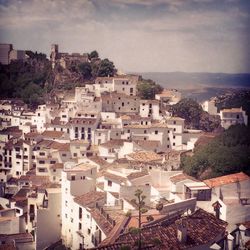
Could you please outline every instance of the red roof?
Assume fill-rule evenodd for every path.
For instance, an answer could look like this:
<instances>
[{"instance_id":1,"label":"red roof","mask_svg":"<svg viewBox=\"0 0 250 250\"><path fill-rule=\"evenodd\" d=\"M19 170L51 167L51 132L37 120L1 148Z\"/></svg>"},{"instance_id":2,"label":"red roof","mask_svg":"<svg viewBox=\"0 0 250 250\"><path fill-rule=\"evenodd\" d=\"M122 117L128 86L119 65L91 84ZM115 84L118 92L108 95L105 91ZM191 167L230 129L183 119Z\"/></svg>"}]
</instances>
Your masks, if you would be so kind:
<instances>
[{"instance_id":1,"label":"red roof","mask_svg":"<svg viewBox=\"0 0 250 250\"><path fill-rule=\"evenodd\" d=\"M238 173L232 174L223 176L210 179L204 180L204 183L211 188L216 187L233 183L248 180L250 180L250 177L242 172L240 172Z\"/></svg>"}]
</instances>

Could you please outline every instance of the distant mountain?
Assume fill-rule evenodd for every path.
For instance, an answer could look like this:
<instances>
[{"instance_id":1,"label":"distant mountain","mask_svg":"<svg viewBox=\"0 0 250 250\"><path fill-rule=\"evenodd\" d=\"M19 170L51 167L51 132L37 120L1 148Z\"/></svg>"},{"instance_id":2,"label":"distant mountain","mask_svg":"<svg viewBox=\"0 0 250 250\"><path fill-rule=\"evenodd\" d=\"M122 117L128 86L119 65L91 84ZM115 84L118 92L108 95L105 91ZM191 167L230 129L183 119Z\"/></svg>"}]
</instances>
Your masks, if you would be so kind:
<instances>
[{"instance_id":1,"label":"distant mountain","mask_svg":"<svg viewBox=\"0 0 250 250\"><path fill-rule=\"evenodd\" d=\"M184 96L193 98L198 101L202 101L216 95L220 95L224 93L229 89L239 88L241 89L250 88L250 74L237 74L215 73L196 73L174 72L144 72L140 73L136 73L142 75L143 78L147 79L151 79L163 86L165 88L173 88L178 89L182 92Z\"/></svg>"}]
</instances>

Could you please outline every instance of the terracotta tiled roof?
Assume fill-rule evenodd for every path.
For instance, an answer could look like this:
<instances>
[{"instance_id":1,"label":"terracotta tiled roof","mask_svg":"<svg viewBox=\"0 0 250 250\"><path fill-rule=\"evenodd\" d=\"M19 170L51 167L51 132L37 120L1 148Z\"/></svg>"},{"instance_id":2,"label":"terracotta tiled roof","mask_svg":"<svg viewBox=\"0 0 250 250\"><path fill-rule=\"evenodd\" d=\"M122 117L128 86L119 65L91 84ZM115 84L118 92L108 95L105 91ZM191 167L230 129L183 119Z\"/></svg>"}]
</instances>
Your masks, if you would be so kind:
<instances>
[{"instance_id":1,"label":"terracotta tiled roof","mask_svg":"<svg viewBox=\"0 0 250 250\"><path fill-rule=\"evenodd\" d=\"M141 229L142 235L143 249L190 249L196 247L205 247L205 245L216 241L224 236L227 223L223 221L218 219L213 215L201 209L198 209L191 215L182 218L177 220L173 223L169 225L164 226L164 224L149 226ZM138 234L129 233L125 233L120 235L114 244L101 247L96 249L115 250L121 249L121 245L126 245L130 246L130 249L139 249L135 244L138 239ZM187 228L187 238L186 242L180 243L177 237L177 228L181 224Z\"/></svg>"},{"instance_id":2,"label":"terracotta tiled roof","mask_svg":"<svg viewBox=\"0 0 250 250\"><path fill-rule=\"evenodd\" d=\"M97 223L98 225L105 234L108 235L111 231L113 229L113 225L107 220L108 219L104 217L98 209L94 209L91 211L91 215Z\"/></svg>"},{"instance_id":3,"label":"terracotta tiled roof","mask_svg":"<svg viewBox=\"0 0 250 250\"><path fill-rule=\"evenodd\" d=\"M105 192L102 192L93 191L89 192L80 196L75 197L74 200L76 203L84 207L89 207L94 208L96 203L99 201L105 200L106 199L106 195Z\"/></svg>"},{"instance_id":4,"label":"terracotta tiled roof","mask_svg":"<svg viewBox=\"0 0 250 250\"><path fill-rule=\"evenodd\" d=\"M113 181L117 183L126 183L127 179L128 178L122 177L123 176L113 174L109 172L106 172L102 175L107 179Z\"/></svg>"},{"instance_id":5,"label":"terracotta tiled roof","mask_svg":"<svg viewBox=\"0 0 250 250\"><path fill-rule=\"evenodd\" d=\"M16 250L17 248L15 246L14 242L8 242L10 243L5 243L0 245L0 250Z\"/></svg>"},{"instance_id":6,"label":"terracotta tiled roof","mask_svg":"<svg viewBox=\"0 0 250 250\"><path fill-rule=\"evenodd\" d=\"M87 158L89 158L89 159L102 167L103 166L104 166L108 164L105 160L98 156L92 156Z\"/></svg>"},{"instance_id":7,"label":"terracotta tiled roof","mask_svg":"<svg viewBox=\"0 0 250 250\"><path fill-rule=\"evenodd\" d=\"M60 118L61 117L55 117L52 121L51 119L51 124L54 125L59 125L57 126L64 125L67 123L65 121L61 121ZM49 123L48 125L50 125Z\"/></svg>"},{"instance_id":8,"label":"terracotta tiled roof","mask_svg":"<svg viewBox=\"0 0 250 250\"><path fill-rule=\"evenodd\" d=\"M135 172L128 175L127 177L129 180L133 180L147 175L149 174L148 171L141 171L139 172Z\"/></svg>"},{"instance_id":9,"label":"terracotta tiled roof","mask_svg":"<svg viewBox=\"0 0 250 250\"><path fill-rule=\"evenodd\" d=\"M35 138L39 136L40 134L37 132L31 132L27 133L23 136L26 138Z\"/></svg>"},{"instance_id":10,"label":"terracotta tiled roof","mask_svg":"<svg viewBox=\"0 0 250 250\"><path fill-rule=\"evenodd\" d=\"M26 199L24 200L20 200L16 201L15 206L20 207L22 208L27 207L28 203L28 200Z\"/></svg>"},{"instance_id":11,"label":"terracotta tiled roof","mask_svg":"<svg viewBox=\"0 0 250 250\"><path fill-rule=\"evenodd\" d=\"M19 179L19 181L24 181L33 183L32 184L32 186L39 186L45 183L48 183L49 182L49 178L48 176L44 176L28 175L22 175Z\"/></svg>"},{"instance_id":12,"label":"terracotta tiled roof","mask_svg":"<svg viewBox=\"0 0 250 250\"><path fill-rule=\"evenodd\" d=\"M50 169L63 169L63 165L64 167L63 163L55 163L57 164L52 164L54 165L50 166Z\"/></svg>"},{"instance_id":13,"label":"terracotta tiled roof","mask_svg":"<svg viewBox=\"0 0 250 250\"><path fill-rule=\"evenodd\" d=\"M128 115L122 115L120 118L123 120L131 120L131 117Z\"/></svg>"},{"instance_id":14,"label":"terracotta tiled roof","mask_svg":"<svg viewBox=\"0 0 250 250\"><path fill-rule=\"evenodd\" d=\"M61 138L63 136L64 132L60 131L49 131L47 130L43 132L42 135L43 137L50 138Z\"/></svg>"},{"instance_id":15,"label":"terracotta tiled roof","mask_svg":"<svg viewBox=\"0 0 250 250\"><path fill-rule=\"evenodd\" d=\"M162 156L159 155L152 151L137 151L139 152L132 153L127 155L128 157L133 159L134 160L141 162L143 162L158 161L162 160Z\"/></svg>"},{"instance_id":16,"label":"terracotta tiled roof","mask_svg":"<svg viewBox=\"0 0 250 250\"><path fill-rule=\"evenodd\" d=\"M113 140L111 140L101 144L99 145L107 148L119 148L123 146L124 142L126 142L129 140L115 139Z\"/></svg>"},{"instance_id":17,"label":"terracotta tiled roof","mask_svg":"<svg viewBox=\"0 0 250 250\"><path fill-rule=\"evenodd\" d=\"M30 188L21 188L14 196L13 195L11 199L17 201L24 200L26 199L28 194L31 190Z\"/></svg>"},{"instance_id":18,"label":"terracotta tiled roof","mask_svg":"<svg viewBox=\"0 0 250 250\"><path fill-rule=\"evenodd\" d=\"M247 229L250 229L250 221L246 221L246 222L240 224L244 225Z\"/></svg>"},{"instance_id":19,"label":"terracotta tiled roof","mask_svg":"<svg viewBox=\"0 0 250 250\"><path fill-rule=\"evenodd\" d=\"M90 170L94 168L96 168L96 166L90 164L84 163L80 163L76 165L71 168L67 168L63 170L66 172L78 172L86 170Z\"/></svg>"},{"instance_id":20,"label":"terracotta tiled roof","mask_svg":"<svg viewBox=\"0 0 250 250\"><path fill-rule=\"evenodd\" d=\"M197 181L196 179L191 176L187 175L183 173L182 173L175 175L171 177L170 176L170 181L175 184L181 181L188 180L192 180Z\"/></svg>"},{"instance_id":21,"label":"terracotta tiled roof","mask_svg":"<svg viewBox=\"0 0 250 250\"><path fill-rule=\"evenodd\" d=\"M220 186L225 185L232 183L248 180L250 180L250 177L242 172L240 172L238 173L232 174L223 176L210 179L204 180L204 184L205 183L211 188Z\"/></svg>"},{"instance_id":22,"label":"terracotta tiled roof","mask_svg":"<svg viewBox=\"0 0 250 250\"><path fill-rule=\"evenodd\" d=\"M57 149L60 151L69 151L70 149L70 144L68 143L61 143L53 141L49 146L50 148Z\"/></svg>"},{"instance_id":23,"label":"terracotta tiled roof","mask_svg":"<svg viewBox=\"0 0 250 250\"><path fill-rule=\"evenodd\" d=\"M166 128L169 126L165 123L154 123L146 125L136 124L131 124L123 127L126 128L144 129L157 128Z\"/></svg>"}]
</instances>

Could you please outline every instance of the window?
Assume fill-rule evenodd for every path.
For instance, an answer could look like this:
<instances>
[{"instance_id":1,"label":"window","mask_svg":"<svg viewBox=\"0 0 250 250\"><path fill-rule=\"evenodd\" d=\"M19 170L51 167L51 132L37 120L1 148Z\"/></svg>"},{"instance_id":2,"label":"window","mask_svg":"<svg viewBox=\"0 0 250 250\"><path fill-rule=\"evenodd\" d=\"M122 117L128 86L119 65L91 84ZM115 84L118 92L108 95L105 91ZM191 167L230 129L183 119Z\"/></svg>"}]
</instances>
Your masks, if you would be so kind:
<instances>
[{"instance_id":1,"label":"window","mask_svg":"<svg viewBox=\"0 0 250 250\"><path fill-rule=\"evenodd\" d=\"M71 223L73 223L73 218L71 218Z\"/></svg>"},{"instance_id":2,"label":"window","mask_svg":"<svg viewBox=\"0 0 250 250\"><path fill-rule=\"evenodd\" d=\"M75 179L75 175L72 175L71 178L72 181L76 180Z\"/></svg>"},{"instance_id":3,"label":"window","mask_svg":"<svg viewBox=\"0 0 250 250\"><path fill-rule=\"evenodd\" d=\"M108 186L112 187L110 186L112 186L112 181L108 180Z\"/></svg>"},{"instance_id":4,"label":"window","mask_svg":"<svg viewBox=\"0 0 250 250\"><path fill-rule=\"evenodd\" d=\"M78 228L78 230L81 230L82 229L82 225L83 224L79 223Z\"/></svg>"},{"instance_id":5,"label":"window","mask_svg":"<svg viewBox=\"0 0 250 250\"><path fill-rule=\"evenodd\" d=\"M88 235L90 235L91 231L88 227Z\"/></svg>"},{"instance_id":6,"label":"window","mask_svg":"<svg viewBox=\"0 0 250 250\"><path fill-rule=\"evenodd\" d=\"M173 124L176 124L176 121L174 121Z\"/></svg>"},{"instance_id":7,"label":"window","mask_svg":"<svg viewBox=\"0 0 250 250\"><path fill-rule=\"evenodd\" d=\"M174 135L173 138L174 139L177 137Z\"/></svg>"},{"instance_id":8,"label":"window","mask_svg":"<svg viewBox=\"0 0 250 250\"><path fill-rule=\"evenodd\" d=\"M175 143L173 143L173 146L175 146Z\"/></svg>"},{"instance_id":9,"label":"window","mask_svg":"<svg viewBox=\"0 0 250 250\"><path fill-rule=\"evenodd\" d=\"M73 156L76 157L77 157L77 153L74 153Z\"/></svg>"},{"instance_id":10,"label":"window","mask_svg":"<svg viewBox=\"0 0 250 250\"><path fill-rule=\"evenodd\" d=\"M68 156L64 153L63 152L62 157L65 157Z\"/></svg>"},{"instance_id":11,"label":"window","mask_svg":"<svg viewBox=\"0 0 250 250\"><path fill-rule=\"evenodd\" d=\"M50 161L50 164L55 164L56 162L57 161L54 160Z\"/></svg>"},{"instance_id":12,"label":"window","mask_svg":"<svg viewBox=\"0 0 250 250\"><path fill-rule=\"evenodd\" d=\"M39 168L38 171L41 172L46 172L46 169L44 168Z\"/></svg>"},{"instance_id":13,"label":"window","mask_svg":"<svg viewBox=\"0 0 250 250\"><path fill-rule=\"evenodd\" d=\"M158 134L158 131L156 129L155 134Z\"/></svg>"},{"instance_id":14,"label":"window","mask_svg":"<svg viewBox=\"0 0 250 250\"><path fill-rule=\"evenodd\" d=\"M144 130L144 134L148 133L147 132L147 130Z\"/></svg>"},{"instance_id":15,"label":"window","mask_svg":"<svg viewBox=\"0 0 250 250\"><path fill-rule=\"evenodd\" d=\"M39 164L45 164L45 161L43 160L39 160Z\"/></svg>"},{"instance_id":16,"label":"window","mask_svg":"<svg viewBox=\"0 0 250 250\"><path fill-rule=\"evenodd\" d=\"M79 207L79 219L82 219L82 209L83 208Z\"/></svg>"},{"instance_id":17,"label":"window","mask_svg":"<svg viewBox=\"0 0 250 250\"><path fill-rule=\"evenodd\" d=\"M174 128L174 131L176 131L176 128Z\"/></svg>"}]
</instances>

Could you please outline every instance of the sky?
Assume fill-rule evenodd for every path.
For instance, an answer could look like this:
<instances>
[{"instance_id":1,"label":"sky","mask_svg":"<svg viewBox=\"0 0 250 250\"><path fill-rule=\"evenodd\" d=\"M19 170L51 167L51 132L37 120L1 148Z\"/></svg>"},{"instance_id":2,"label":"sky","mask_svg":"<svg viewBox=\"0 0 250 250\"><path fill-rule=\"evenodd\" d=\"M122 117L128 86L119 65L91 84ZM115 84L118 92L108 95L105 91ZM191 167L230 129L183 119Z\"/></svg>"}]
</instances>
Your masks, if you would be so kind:
<instances>
[{"instance_id":1,"label":"sky","mask_svg":"<svg viewBox=\"0 0 250 250\"><path fill-rule=\"evenodd\" d=\"M250 73L250 0L0 0L0 43L12 43L15 49L23 49L44 52L49 56L51 44L55 43L59 44L59 51L85 53L97 50L101 58L108 58L113 61L117 68L124 72L173 72L177 71L190 72Z\"/></svg>"}]
</instances>

